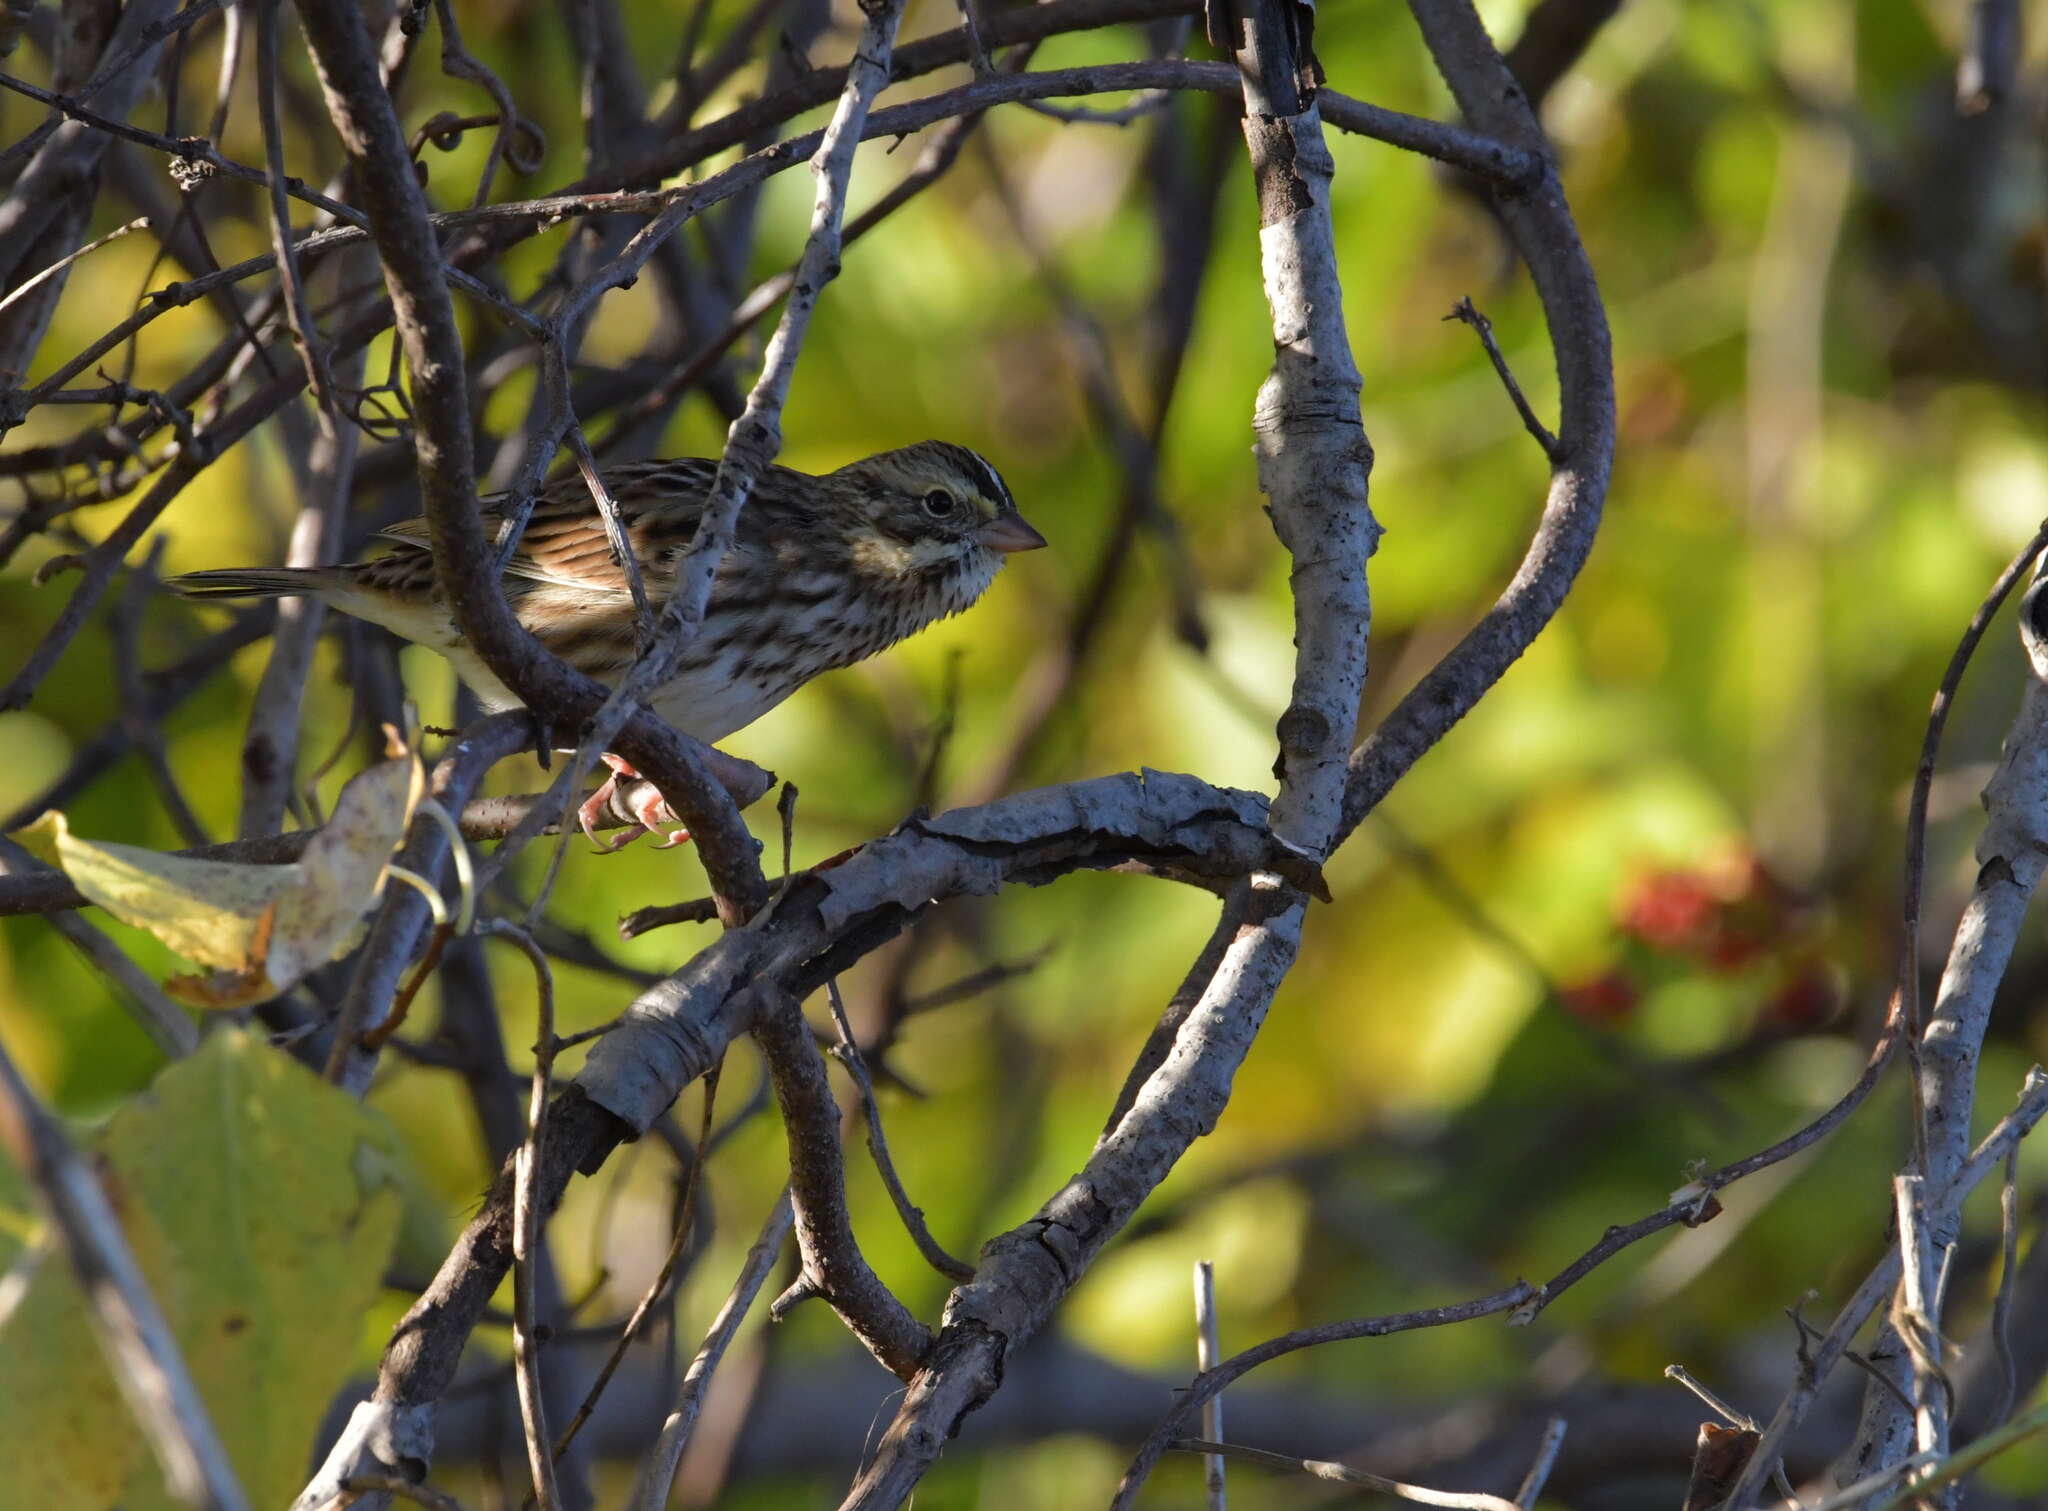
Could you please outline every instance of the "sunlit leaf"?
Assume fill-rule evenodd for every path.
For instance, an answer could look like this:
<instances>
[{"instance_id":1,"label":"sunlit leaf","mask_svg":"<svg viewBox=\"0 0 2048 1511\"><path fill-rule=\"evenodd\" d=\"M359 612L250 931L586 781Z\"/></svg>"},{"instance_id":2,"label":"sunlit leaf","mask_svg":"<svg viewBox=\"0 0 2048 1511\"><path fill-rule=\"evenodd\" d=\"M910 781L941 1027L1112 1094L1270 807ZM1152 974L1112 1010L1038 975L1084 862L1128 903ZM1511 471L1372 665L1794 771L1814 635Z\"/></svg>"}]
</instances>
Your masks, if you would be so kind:
<instances>
[{"instance_id":1,"label":"sunlit leaf","mask_svg":"<svg viewBox=\"0 0 2048 1511\"><path fill-rule=\"evenodd\" d=\"M179 954L212 970L205 976L174 976L165 985L173 994L202 1007L233 1008L268 1000L351 947L360 935L364 915L382 891L387 863L402 838L425 785L416 756L386 761L359 774L342 790L330 821L313 836L300 860L287 866L258 865L184 857L125 845L82 840L71 834L63 813L49 812L19 835L36 855L65 871L84 895L124 922L148 930Z\"/></svg>"}]
</instances>

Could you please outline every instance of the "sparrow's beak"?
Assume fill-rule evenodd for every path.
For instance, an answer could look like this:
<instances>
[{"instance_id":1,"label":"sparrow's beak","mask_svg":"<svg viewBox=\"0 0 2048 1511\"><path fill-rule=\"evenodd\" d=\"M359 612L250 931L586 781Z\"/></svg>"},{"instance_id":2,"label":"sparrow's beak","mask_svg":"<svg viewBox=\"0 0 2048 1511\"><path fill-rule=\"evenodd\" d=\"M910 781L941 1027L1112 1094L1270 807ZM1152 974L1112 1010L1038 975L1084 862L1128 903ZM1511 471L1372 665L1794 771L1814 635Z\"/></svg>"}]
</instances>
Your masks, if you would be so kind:
<instances>
[{"instance_id":1,"label":"sparrow's beak","mask_svg":"<svg viewBox=\"0 0 2048 1511\"><path fill-rule=\"evenodd\" d=\"M1047 540L1018 514L1013 513L1000 516L979 528L975 533L976 540L983 546L1006 554L1038 549L1048 546Z\"/></svg>"}]
</instances>

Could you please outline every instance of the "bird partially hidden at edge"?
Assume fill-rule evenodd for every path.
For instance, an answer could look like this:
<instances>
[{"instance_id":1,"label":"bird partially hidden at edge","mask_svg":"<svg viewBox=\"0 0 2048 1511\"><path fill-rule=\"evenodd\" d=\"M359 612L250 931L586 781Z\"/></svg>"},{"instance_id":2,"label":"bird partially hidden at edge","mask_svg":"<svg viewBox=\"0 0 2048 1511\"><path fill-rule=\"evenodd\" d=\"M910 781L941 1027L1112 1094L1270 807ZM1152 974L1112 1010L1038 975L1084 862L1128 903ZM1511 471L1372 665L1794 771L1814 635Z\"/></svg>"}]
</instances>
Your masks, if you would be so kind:
<instances>
[{"instance_id":1,"label":"bird partially hidden at edge","mask_svg":"<svg viewBox=\"0 0 2048 1511\"><path fill-rule=\"evenodd\" d=\"M714 581L704 620L671 678L648 699L657 716L710 744L752 723L822 672L853 665L978 601L1010 553L1044 547L1045 538L1021 517L999 473L975 451L945 442L927 441L862 459L821 477L772 466L757 480ZM612 686L622 680L637 654L635 605L584 479L574 473L545 484L501 583L518 620L561 660ZM520 704L464 641L439 589L424 519L411 519L381 532L396 548L361 562L320 568L245 568L194 572L170 580L176 590L194 598L307 595L441 654L493 710ZM604 472L655 612L669 599L718 467L714 460L691 458L617 465ZM639 775L625 760L605 754L613 775L583 804L578 816L590 837L620 778ZM659 829L660 797L647 787L631 806L641 825L611 849ZM500 521L492 499L483 500L485 534L495 537Z\"/></svg>"}]
</instances>

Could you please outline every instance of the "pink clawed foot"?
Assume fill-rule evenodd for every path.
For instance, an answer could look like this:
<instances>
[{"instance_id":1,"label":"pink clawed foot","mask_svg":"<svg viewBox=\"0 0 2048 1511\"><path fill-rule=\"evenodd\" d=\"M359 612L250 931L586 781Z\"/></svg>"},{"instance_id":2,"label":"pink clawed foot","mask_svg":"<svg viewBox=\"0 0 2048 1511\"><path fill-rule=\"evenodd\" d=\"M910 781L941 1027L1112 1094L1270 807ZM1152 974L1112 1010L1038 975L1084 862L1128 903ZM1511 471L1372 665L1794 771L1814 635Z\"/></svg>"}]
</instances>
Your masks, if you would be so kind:
<instances>
[{"instance_id":1,"label":"pink clawed foot","mask_svg":"<svg viewBox=\"0 0 2048 1511\"><path fill-rule=\"evenodd\" d=\"M609 852L622 849L646 833L665 834L663 841L657 848L667 849L689 842L691 837L687 829L679 825L671 832L665 832L662 827L666 807L660 793L651 784L627 798L626 807L641 828L627 830L620 838L610 842L600 839L596 829L597 822L608 813L621 779L636 781L642 776L628 761L607 752L601 758L612 774L578 809L579 822L584 832L600 850Z\"/></svg>"}]
</instances>

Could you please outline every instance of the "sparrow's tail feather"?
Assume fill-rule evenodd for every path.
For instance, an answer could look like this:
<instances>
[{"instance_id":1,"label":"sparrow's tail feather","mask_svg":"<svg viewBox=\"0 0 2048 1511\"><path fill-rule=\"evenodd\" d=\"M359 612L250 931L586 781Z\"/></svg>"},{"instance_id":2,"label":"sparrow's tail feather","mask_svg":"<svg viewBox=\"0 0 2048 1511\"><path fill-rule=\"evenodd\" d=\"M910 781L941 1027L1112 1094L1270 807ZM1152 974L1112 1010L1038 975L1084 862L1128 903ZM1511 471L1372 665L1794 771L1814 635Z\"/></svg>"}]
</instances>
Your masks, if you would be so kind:
<instances>
[{"instance_id":1,"label":"sparrow's tail feather","mask_svg":"<svg viewBox=\"0 0 2048 1511\"><path fill-rule=\"evenodd\" d=\"M182 595L193 598L268 597L317 594L332 583L332 569L314 568L240 568L198 571L170 578L168 585Z\"/></svg>"}]
</instances>

